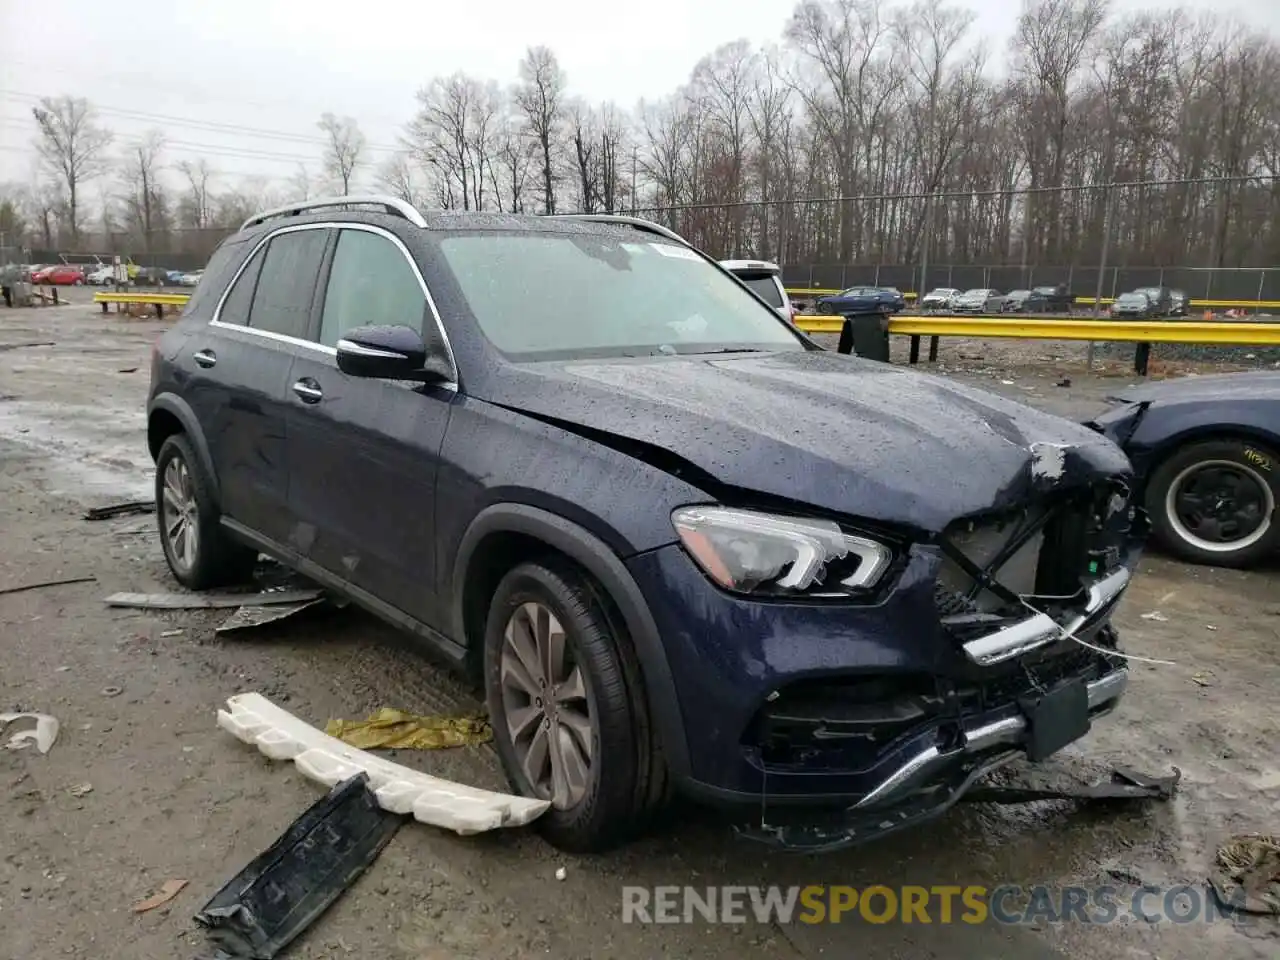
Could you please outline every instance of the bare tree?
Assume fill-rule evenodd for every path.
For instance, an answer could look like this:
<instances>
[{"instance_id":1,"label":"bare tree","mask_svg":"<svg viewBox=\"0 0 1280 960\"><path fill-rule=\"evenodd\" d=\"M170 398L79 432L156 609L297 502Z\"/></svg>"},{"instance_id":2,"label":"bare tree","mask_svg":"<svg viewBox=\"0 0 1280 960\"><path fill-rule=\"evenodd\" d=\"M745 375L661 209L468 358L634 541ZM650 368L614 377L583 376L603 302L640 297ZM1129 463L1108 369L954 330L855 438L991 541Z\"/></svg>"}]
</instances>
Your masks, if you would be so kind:
<instances>
[{"instance_id":1,"label":"bare tree","mask_svg":"<svg viewBox=\"0 0 1280 960\"><path fill-rule=\"evenodd\" d=\"M73 243L79 240L79 202L82 185L105 172L108 162L107 151L112 141L112 134L97 123L95 112L87 99L63 96L42 98L32 112L39 128L35 145L43 164L65 190L67 221Z\"/></svg>"},{"instance_id":2,"label":"bare tree","mask_svg":"<svg viewBox=\"0 0 1280 960\"><path fill-rule=\"evenodd\" d=\"M285 202L310 200L313 188L313 178L304 164L299 163L294 172L287 180L285 191ZM344 188L342 192L346 194L348 190Z\"/></svg>"},{"instance_id":3,"label":"bare tree","mask_svg":"<svg viewBox=\"0 0 1280 960\"><path fill-rule=\"evenodd\" d=\"M158 177L165 140L159 131L151 130L125 151L120 167L120 181L123 188L123 199L133 227L142 238L146 252L152 251L154 234L165 211L165 197Z\"/></svg>"},{"instance_id":4,"label":"bare tree","mask_svg":"<svg viewBox=\"0 0 1280 960\"><path fill-rule=\"evenodd\" d=\"M357 168L362 164L366 141L355 119L350 117L337 118L334 114L325 112L317 124L327 139L323 160L324 171L340 185L343 195L349 194L352 180Z\"/></svg>"},{"instance_id":5,"label":"bare tree","mask_svg":"<svg viewBox=\"0 0 1280 960\"><path fill-rule=\"evenodd\" d=\"M212 217L211 184L214 174L207 160L201 158L194 161L182 160L177 166L188 184L180 206L183 214L184 223L199 230L209 227Z\"/></svg>"},{"instance_id":6,"label":"bare tree","mask_svg":"<svg viewBox=\"0 0 1280 960\"><path fill-rule=\"evenodd\" d=\"M564 119L565 77L554 54L546 46L530 47L519 67L520 81L516 87L514 96L516 105L523 114L529 134L537 146L543 191L543 213L552 214L556 212L556 165L555 148L559 140Z\"/></svg>"},{"instance_id":7,"label":"bare tree","mask_svg":"<svg viewBox=\"0 0 1280 960\"><path fill-rule=\"evenodd\" d=\"M412 204L416 204L420 201L419 178L409 155L404 152L396 152L379 168L378 177L380 186L393 196Z\"/></svg>"}]
</instances>

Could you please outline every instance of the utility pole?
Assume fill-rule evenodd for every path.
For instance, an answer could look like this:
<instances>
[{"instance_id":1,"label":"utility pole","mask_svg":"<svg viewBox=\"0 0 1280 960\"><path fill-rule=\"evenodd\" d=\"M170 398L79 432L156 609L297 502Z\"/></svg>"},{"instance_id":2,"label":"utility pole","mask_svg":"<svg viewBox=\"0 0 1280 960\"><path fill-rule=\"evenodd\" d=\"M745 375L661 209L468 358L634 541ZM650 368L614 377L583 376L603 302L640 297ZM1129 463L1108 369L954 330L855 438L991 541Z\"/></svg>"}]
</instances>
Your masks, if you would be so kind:
<instances>
[{"instance_id":1,"label":"utility pole","mask_svg":"<svg viewBox=\"0 0 1280 960\"><path fill-rule=\"evenodd\" d=\"M1105 272L1106 268L1111 232L1113 197L1112 187L1108 185L1106 191L1104 210L1103 234L1092 315L1093 321L1099 319ZM1094 357L1095 345L1094 341L1089 341L1087 351L1087 369L1092 370Z\"/></svg>"},{"instance_id":2,"label":"utility pole","mask_svg":"<svg viewBox=\"0 0 1280 960\"><path fill-rule=\"evenodd\" d=\"M632 203L631 216L636 216L638 207L636 194L637 184L638 148L633 145L632 156L631 185L631 195Z\"/></svg>"}]
</instances>

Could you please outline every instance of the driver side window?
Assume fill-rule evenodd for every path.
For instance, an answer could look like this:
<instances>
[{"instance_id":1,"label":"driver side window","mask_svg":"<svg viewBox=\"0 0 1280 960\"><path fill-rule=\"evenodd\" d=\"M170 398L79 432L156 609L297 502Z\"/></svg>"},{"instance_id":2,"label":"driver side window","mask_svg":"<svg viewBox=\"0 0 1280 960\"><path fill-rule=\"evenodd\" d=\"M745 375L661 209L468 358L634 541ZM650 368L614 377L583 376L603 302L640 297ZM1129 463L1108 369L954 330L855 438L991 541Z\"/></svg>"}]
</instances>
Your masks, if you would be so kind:
<instances>
[{"instance_id":1,"label":"driver side window","mask_svg":"<svg viewBox=\"0 0 1280 960\"><path fill-rule=\"evenodd\" d=\"M382 235L356 229L344 229L340 231L327 284L319 340L322 345L332 347L351 329L372 325L408 326L421 331L426 308L426 298L421 284L405 253L393 242Z\"/></svg>"}]
</instances>

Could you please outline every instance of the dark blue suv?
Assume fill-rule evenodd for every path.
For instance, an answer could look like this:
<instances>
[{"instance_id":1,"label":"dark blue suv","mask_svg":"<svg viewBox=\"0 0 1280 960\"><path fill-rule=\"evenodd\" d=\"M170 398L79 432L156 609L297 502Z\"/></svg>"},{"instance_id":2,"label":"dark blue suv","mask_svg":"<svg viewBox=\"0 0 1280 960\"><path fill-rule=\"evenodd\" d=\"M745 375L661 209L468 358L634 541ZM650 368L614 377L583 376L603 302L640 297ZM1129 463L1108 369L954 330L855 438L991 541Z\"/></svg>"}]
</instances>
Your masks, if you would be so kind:
<instances>
[{"instance_id":1,"label":"dark blue suv","mask_svg":"<svg viewBox=\"0 0 1280 960\"><path fill-rule=\"evenodd\" d=\"M676 791L727 807L758 837L790 847L839 847L942 812L982 774L1015 757L1043 758L1082 736L1120 697L1127 680L1109 621L1139 552L1142 518L1129 507L1130 463L1113 443L1092 430L959 384L819 349L717 264L659 225L621 217L541 217L478 213L425 213L387 197L339 197L254 216L215 252L182 318L155 346L148 411L162 545L175 578L195 590L245 577L261 551L410 632L484 686L501 760L515 792L552 801L539 828L565 850L599 850L628 837Z\"/></svg>"}]
</instances>

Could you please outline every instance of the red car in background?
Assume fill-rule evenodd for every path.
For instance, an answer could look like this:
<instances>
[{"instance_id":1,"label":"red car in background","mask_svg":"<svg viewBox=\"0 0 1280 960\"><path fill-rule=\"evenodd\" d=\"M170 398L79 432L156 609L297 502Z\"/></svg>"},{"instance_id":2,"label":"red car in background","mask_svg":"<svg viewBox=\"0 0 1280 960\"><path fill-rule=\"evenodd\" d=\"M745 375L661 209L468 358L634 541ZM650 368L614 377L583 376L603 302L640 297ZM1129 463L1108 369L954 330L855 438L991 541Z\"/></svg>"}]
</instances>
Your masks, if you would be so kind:
<instances>
[{"instance_id":1,"label":"red car in background","mask_svg":"<svg viewBox=\"0 0 1280 960\"><path fill-rule=\"evenodd\" d=\"M32 274L32 282L36 284L75 285L83 285L85 281L85 273L81 267L63 264L43 268L39 271Z\"/></svg>"}]
</instances>

